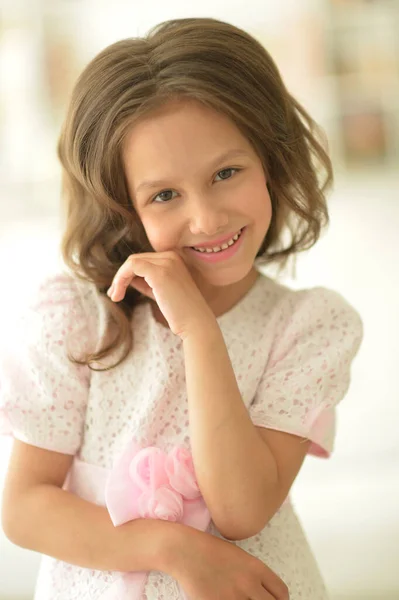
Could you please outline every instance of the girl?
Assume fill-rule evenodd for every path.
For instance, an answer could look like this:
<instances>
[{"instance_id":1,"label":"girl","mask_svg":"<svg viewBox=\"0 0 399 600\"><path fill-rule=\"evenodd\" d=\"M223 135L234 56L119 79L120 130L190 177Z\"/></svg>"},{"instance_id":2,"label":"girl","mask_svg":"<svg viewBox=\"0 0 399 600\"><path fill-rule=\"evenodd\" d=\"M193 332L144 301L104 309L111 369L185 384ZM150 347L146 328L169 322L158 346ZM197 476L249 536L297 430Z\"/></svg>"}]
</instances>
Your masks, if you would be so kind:
<instances>
[{"instance_id":1,"label":"girl","mask_svg":"<svg viewBox=\"0 0 399 600\"><path fill-rule=\"evenodd\" d=\"M332 179L330 161L317 137L315 123L285 88L273 61L257 41L234 26L211 19L181 19L160 24L144 38L122 40L104 49L86 68L76 83L59 142L67 215L62 247L64 260L70 271L48 278L1 365L3 429L15 437L3 499L3 529L12 542L44 554L36 588L35 600L166 598L261 600L284 598L318 600L328 598L318 567L290 502L289 491L307 453L328 457L333 447L335 406L347 392L351 362L360 344L363 326L356 312L338 293L322 288L294 291L261 274L258 265L285 260L315 243L328 218L324 195Z\"/></svg>"}]
</instances>

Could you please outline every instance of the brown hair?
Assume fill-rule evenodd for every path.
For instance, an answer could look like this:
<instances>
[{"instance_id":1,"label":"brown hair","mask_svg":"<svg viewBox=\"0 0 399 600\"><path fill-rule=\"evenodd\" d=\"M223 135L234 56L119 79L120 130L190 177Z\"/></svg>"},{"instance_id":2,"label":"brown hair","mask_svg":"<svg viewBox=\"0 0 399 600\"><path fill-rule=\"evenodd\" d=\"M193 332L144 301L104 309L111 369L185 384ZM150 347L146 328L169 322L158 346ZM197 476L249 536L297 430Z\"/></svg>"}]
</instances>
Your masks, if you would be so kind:
<instances>
[{"instance_id":1,"label":"brown hair","mask_svg":"<svg viewBox=\"0 0 399 600\"><path fill-rule=\"evenodd\" d=\"M164 22L152 29L145 37L124 39L105 48L86 67L76 82L58 144L58 155L62 165L63 185L62 192L66 207L66 227L62 241L62 253L65 262L78 277L94 282L99 292L105 294L117 270L130 254L153 250L130 200L122 160L123 142L132 124L169 100L183 97L195 99L227 115L253 145L262 161L267 178L273 213L271 224L257 256L268 262L276 261L284 265L289 257L299 251L310 248L318 239L321 229L328 221L325 192L332 182L331 162L321 143L321 132L302 106L289 94L271 57L261 44L247 33L232 25L210 18L188 18ZM132 348L131 317L135 306L147 299L130 287L124 300L116 305L105 296L109 306L110 324L116 325L116 334L98 351L74 362L91 366L120 346L125 350L115 366L123 361Z\"/></svg>"}]
</instances>

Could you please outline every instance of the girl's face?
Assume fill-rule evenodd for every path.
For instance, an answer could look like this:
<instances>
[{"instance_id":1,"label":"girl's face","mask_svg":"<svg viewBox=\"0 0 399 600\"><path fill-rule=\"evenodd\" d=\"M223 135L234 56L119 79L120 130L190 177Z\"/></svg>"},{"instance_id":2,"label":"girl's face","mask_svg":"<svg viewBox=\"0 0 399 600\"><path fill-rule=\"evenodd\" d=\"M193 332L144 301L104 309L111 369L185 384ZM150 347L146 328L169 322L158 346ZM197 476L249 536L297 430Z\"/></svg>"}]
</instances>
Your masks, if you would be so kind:
<instances>
[{"instance_id":1,"label":"girl's face","mask_svg":"<svg viewBox=\"0 0 399 600\"><path fill-rule=\"evenodd\" d=\"M193 100L170 102L150 117L132 126L123 148L123 159L130 196L155 253L174 249L182 256L190 272L200 288L205 289L235 284L247 277L253 281L253 262L270 225L271 215L271 203L261 162L251 145L231 120L222 114ZM192 247L204 246L212 248L228 243L243 229L237 242L218 253L199 252Z\"/></svg>"}]
</instances>

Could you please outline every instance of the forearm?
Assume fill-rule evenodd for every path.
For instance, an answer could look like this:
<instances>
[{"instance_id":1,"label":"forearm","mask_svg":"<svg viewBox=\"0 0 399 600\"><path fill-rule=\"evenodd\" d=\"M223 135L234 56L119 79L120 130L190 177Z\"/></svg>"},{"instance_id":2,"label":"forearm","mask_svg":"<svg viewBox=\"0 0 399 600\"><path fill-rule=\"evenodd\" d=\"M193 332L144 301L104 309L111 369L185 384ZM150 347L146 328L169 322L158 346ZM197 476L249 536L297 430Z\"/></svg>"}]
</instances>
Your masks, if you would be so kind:
<instances>
[{"instance_id":1,"label":"forearm","mask_svg":"<svg viewBox=\"0 0 399 600\"><path fill-rule=\"evenodd\" d=\"M88 502L73 494L51 485L36 485L24 494L24 498L18 501L11 515L8 515L7 524L3 523L5 534L15 544L79 566L98 570L137 571L159 570L168 571L176 536L183 534L184 525L159 520L145 519L138 519L117 527L112 524L107 509Z\"/></svg>"},{"instance_id":2,"label":"forearm","mask_svg":"<svg viewBox=\"0 0 399 600\"><path fill-rule=\"evenodd\" d=\"M275 508L275 498L278 493L278 473L273 455L258 433L250 418L241 396L224 340L219 328L209 327L184 339L184 347L191 441L194 464L200 488L215 523L222 534L231 539L241 539L253 535L265 525L264 519L268 512L266 505L267 500Z\"/></svg>"}]
</instances>

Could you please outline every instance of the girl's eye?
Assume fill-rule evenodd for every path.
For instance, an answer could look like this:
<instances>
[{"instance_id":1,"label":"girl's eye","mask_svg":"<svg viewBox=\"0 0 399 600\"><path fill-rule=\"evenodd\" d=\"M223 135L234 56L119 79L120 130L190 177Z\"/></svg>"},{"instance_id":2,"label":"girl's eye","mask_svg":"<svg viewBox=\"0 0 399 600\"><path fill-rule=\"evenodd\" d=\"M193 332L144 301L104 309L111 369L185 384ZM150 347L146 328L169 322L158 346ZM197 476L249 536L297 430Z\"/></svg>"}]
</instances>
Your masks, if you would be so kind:
<instances>
[{"instance_id":1,"label":"girl's eye","mask_svg":"<svg viewBox=\"0 0 399 600\"><path fill-rule=\"evenodd\" d=\"M222 181L223 180L229 179L231 178L233 173L231 172L238 172L239 170L240 169L232 168L227 168L222 170L217 173L216 177L220 176Z\"/></svg>"},{"instance_id":2,"label":"girl's eye","mask_svg":"<svg viewBox=\"0 0 399 600\"><path fill-rule=\"evenodd\" d=\"M177 193L172 190L163 190L153 197L152 202L165 203L173 199L173 194ZM216 177L220 177L219 181L230 179L234 173L239 171L241 169L235 168L227 168L223 169L217 173ZM156 200L159 198L161 200Z\"/></svg>"},{"instance_id":3,"label":"girl's eye","mask_svg":"<svg viewBox=\"0 0 399 600\"><path fill-rule=\"evenodd\" d=\"M175 193L177 193L172 191L174 190L163 190L155 196L152 200L152 201L157 202L159 202L155 199L159 198L161 199L161 203L163 202L167 202L172 199L172 197L168 195Z\"/></svg>"}]
</instances>

